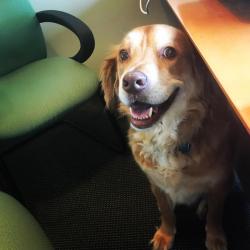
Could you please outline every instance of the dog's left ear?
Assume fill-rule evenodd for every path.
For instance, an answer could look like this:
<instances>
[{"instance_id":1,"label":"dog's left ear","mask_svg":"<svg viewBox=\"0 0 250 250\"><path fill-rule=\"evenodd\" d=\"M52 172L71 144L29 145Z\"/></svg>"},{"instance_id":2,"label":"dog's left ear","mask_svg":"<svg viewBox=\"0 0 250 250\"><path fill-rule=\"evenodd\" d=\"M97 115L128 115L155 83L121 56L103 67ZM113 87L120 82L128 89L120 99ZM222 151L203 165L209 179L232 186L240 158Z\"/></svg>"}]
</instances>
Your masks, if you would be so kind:
<instances>
[{"instance_id":1,"label":"dog's left ear","mask_svg":"<svg viewBox=\"0 0 250 250\"><path fill-rule=\"evenodd\" d=\"M192 69L194 77L198 77L199 78L204 76L205 72L204 67L204 63L196 48L195 49L193 45L192 46L191 61Z\"/></svg>"},{"instance_id":2,"label":"dog's left ear","mask_svg":"<svg viewBox=\"0 0 250 250\"><path fill-rule=\"evenodd\" d=\"M207 99L209 99L213 94L214 96L214 91L216 91L215 84L214 85L215 80L213 77L206 64L199 53L198 52L195 48L193 48L192 59L192 69L194 78L195 78L199 88L200 85L201 87L202 95Z\"/></svg>"},{"instance_id":3,"label":"dog's left ear","mask_svg":"<svg viewBox=\"0 0 250 250\"><path fill-rule=\"evenodd\" d=\"M102 84L102 88L104 93L104 97L106 104L106 106L109 108L113 107L117 104L116 97L117 99L116 94L118 90L118 85L117 66L117 51L118 50L114 49L112 54L104 60L104 61L101 67L100 73L100 77Z\"/></svg>"}]
</instances>

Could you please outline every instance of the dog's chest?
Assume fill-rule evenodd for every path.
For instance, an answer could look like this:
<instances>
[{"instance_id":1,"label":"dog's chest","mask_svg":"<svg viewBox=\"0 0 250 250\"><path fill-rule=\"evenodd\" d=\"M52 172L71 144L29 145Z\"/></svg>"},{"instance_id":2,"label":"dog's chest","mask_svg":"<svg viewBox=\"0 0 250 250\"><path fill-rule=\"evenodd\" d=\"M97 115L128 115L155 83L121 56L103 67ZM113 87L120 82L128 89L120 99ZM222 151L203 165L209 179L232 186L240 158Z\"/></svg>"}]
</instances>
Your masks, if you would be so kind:
<instances>
[{"instance_id":1,"label":"dog's chest","mask_svg":"<svg viewBox=\"0 0 250 250\"><path fill-rule=\"evenodd\" d=\"M136 160L142 169L153 183L169 194L174 203L192 203L200 195L205 192L210 182L210 178L193 176L189 174L189 168L197 166L199 163L199 158L192 158L192 152L185 154L179 151L175 141L167 137L163 142L163 138L159 137L152 137L147 136L140 138L142 139L131 143L133 153Z\"/></svg>"},{"instance_id":2,"label":"dog's chest","mask_svg":"<svg viewBox=\"0 0 250 250\"><path fill-rule=\"evenodd\" d=\"M168 136L153 134L146 134L134 133L132 139L130 136L130 144L135 158L145 172L148 169L158 169L160 172L164 172L164 175L167 176L171 175L183 169L189 164L192 159L191 157L180 153L178 150L178 146L175 140Z\"/></svg>"}]
</instances>

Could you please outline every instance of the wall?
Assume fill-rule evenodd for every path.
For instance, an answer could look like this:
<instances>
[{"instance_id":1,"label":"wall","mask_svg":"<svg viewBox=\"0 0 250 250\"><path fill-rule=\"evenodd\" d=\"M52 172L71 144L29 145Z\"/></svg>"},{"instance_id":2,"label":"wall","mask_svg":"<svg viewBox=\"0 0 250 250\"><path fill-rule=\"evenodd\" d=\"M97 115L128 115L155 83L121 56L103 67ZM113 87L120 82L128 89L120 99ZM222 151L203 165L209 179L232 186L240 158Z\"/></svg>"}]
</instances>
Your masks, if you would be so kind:
<instances>
[{"instance_id":1,"label":"wall","mask_svg":"<svg viewBox=\"0 0 250 250\"><path fill-rule=\"evenodd\" d=\"M151 0L150 5L150 15L144 15L140 12L139 5L139 0L57 0L29 0L36 11L50 9L54 9L64 11L73 14L88 24L94 34L96 42L96 47L94 52L90 59L85 63L94 69L98 72L103 59L108 53L113 45L119 42L126 32L137 26L155 23L163 23L176 25L176 21L169 8L163 8L161 0ZM59 54L60 55L71 56L76 53L79 47L79 43L76 37L69 31L59 25L48 23L42 24L48 47L48 54L51 55Z\"/></svg>"}]
</instances>

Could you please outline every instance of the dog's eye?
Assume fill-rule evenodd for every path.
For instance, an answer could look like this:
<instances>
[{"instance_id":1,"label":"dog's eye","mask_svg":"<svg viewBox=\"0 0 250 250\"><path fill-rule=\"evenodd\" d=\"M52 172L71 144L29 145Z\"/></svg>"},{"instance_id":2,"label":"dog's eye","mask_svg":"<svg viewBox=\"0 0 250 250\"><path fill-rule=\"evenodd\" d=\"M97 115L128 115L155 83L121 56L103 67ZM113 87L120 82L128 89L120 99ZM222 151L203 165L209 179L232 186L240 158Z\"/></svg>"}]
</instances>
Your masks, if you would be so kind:
<instances>
[{"instance_id":1,"label":"dog's eye","mask_svg":"<svg viewBox=\"0 0 250 250\"><path fill-rule=\"evenodd\" d=\"M164 48L162 53L164 57L168 59L172 59L176 57L176 53L177 54L175 49L173 47L169 47L169 46L165 48Z\"/></svg>"},{"instance_id":2,"label":"dog's eye","mask_svg":"<svg viewBox=\"0 0 250 250\"><path fill-rule=\"evenodd\" d=\"M122 61L124 61L128 59L129 57L129 55L127 51L123 49L119 52L119 56Z\"/></svg>"}]
</instances>

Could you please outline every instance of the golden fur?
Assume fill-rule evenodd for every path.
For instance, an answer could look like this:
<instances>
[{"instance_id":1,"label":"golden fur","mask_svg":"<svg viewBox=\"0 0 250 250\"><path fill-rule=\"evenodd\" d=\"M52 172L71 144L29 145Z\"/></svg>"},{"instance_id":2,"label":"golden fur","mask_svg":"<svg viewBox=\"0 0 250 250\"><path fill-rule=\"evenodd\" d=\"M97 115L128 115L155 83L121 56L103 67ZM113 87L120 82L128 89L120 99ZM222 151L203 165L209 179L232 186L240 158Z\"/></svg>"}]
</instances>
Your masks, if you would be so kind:
<instances>
[{"instance_id":1,"label":"golden fur","mask_svg":"<svg viewBox=\"0 0 250 250\"><path fill-rule=\"evenodd\" d=\"M231 146L234 139L229 135L232 124L227 104L221 93L217 90L212 78L208 73L203 63L184 34L175 28L164 25L150 25L136 28L126 35L121 44L116 47L111 55L105 60L101 70L101 79L106 103L108 107L118 107L121 113L131 119L128 104L129 97L122 87L123 78L129 72L137 70L147 75L150 81L150 90L142 97L151 102L160 103L170 96L172 89L177 86L179 91L170 107L155 124L145 129L138 129L133 126L129 129L128 136L131 149L135 159L147 176L152 186L152 190L156 198L162 217L162 223L152 240L153 248L159 250L166 250L171 248L174 239L175 227L174 207L178 204L191 204L202 196L206 198L208 208L206 230L207 234L206 245L209 250L227 250L227 242L221 224L225 196L230 188L232 179L233 150ZM161 57L161 49L167 46L175 47L177 54L172 60ZM184 143L191 143L191 151L187 153L182 152L177 148ZM122 49L128 51L130 57L123 62L119 57L119 53Z\"/></svg>"}]
</instances>

